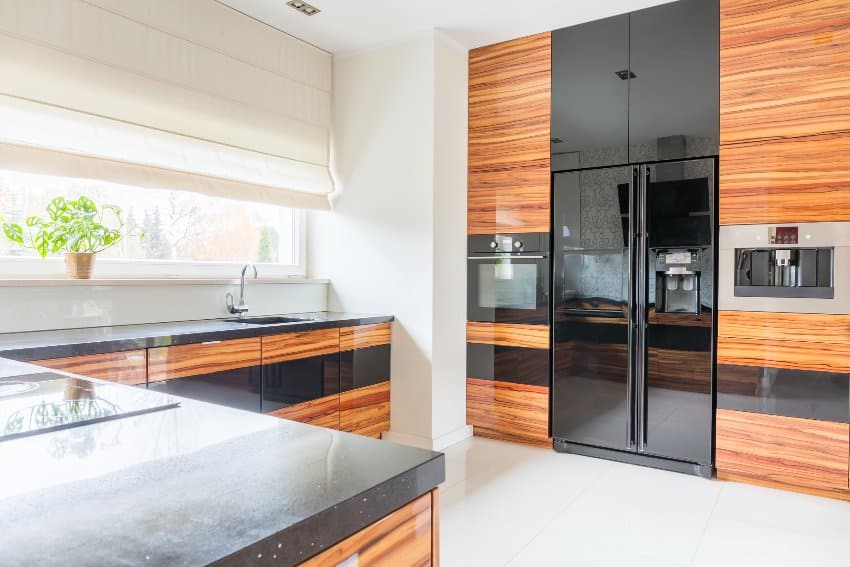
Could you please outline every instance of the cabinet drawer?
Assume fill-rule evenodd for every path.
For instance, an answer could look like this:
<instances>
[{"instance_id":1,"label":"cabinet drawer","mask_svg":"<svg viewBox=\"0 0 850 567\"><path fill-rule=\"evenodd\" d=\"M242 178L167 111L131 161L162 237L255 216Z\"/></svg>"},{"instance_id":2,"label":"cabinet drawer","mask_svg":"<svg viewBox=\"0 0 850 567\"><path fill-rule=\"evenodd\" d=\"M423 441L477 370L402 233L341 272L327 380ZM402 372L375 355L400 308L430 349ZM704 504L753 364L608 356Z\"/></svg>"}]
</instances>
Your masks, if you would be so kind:
<instances>
[{"instance_id":1,"label":"cabinet drawer","mask_svg":"<svg viewBox=\"0 0 850 567\"><path fill-rule=\"evenodd\" d=\"M345 351L355 349L366 348L375 346L388 345L391 343L391 323L375 324L341 328L339 332L340 351Z\"/></svg>"},{"instance_id":2,"label":"cabinet drawer","mask_svg":"<svg viewBox=\"0 0 850 567\"><path fill-rule=\"evenodd\" d=\"M281 408L267 413L273 416L327 428L335 429L339 429L340 421L339 405L340 399L338 394L336 394Z\"/></svg>"},{"instance_id":3,"label":"cabinet drawer","mask_svg":"<svg viewBox=\"0 0 850 567\"><path fill-rule=\"evenodd\" d=\"M339 351L339 328L302 332L296 332L264 337L262 339L262 364L268 364L324 355L336 353Z\"/></svg>"},{"instance_id":4,"label":"cabinet drawer","mask_svg":"<svg viewBox=\"0 0 850 567\"><path fill-rule=\"evenodd\" d=\"M716 460L719 477L745 477L753 480L816 489L847 489L850 464L850 424L839 423L717 409Z\"/></svg>"},{"instance_id":5,"label":"cabinet drawer","mask_svg":"<svg viewBox=\"0 0 850 567\"><path fill-rule=\"evenodd\" d=\"M339 425L340 430L376 438L380 438L382 432L389 430L390 422L390 382L386 381L377 384L341 393L339 408L340 412Z\"/></svg>"},{"instance_id":6,"label":"cabinet drawer","mask_svg":"<svg viewBox=\"0 0 850 567\"><path fill-rule=\"evenodd\" d=\"M96 354L72 357L30 361L31 364L81 375L128 385L134 385L145 384L147 375L146 364L146 350L137 350Z\"/></svg>"},{"instance_id":7,"label":"cabinet drawer","mask_svg":"<svg viewBox=\"0 0 850 567\"><path fill-rule=\"evenodd\" d=\"M247 338L165 347L148 349L148 374L149 382L159 381L213 373L259 365L261 361L261 338Z\"/></svg>"},{"instance_id":8,"label":"cabinet drawer","mask_svg":"<svg viewBox=\"0 0 850 567\"><path fill-rule=\"evenodd\" d=\"M548 435L549 415L549 388L545 387L471 378L467 378L466 395L467 422L473 425L475 435L516 442L551 447L552 442Z\"/></svg>"}]
</instances>

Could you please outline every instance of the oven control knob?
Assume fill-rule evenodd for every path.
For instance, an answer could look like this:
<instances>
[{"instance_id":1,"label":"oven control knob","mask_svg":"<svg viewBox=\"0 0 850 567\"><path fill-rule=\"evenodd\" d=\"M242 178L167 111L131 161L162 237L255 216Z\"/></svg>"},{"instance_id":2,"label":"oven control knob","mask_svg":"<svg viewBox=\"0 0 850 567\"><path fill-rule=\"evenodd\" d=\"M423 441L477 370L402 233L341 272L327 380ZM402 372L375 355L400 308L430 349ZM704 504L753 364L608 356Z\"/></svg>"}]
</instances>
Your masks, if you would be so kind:
<instances>
[{"instance_id":1,"label":"oven control knob","mask_svg":"<svg viewBox=\"0 0 850 567\"><path fill-rule=\"evenodd\" d=\"M490 248L493 249L497 248L498 247L498 243L495 241L491 241L489 244Z\"/></svg>"},{"instance_id":2,"label":"oven control knob","mask_svg":"<svg viewBox=\"0 0 850 567\"><path fill-rule=\"evenodd\" d=\"M523 244L522 241L516 241L514 242L514 246L517 250L518 249L522 248Z\"/></svg>"}]
</instances>

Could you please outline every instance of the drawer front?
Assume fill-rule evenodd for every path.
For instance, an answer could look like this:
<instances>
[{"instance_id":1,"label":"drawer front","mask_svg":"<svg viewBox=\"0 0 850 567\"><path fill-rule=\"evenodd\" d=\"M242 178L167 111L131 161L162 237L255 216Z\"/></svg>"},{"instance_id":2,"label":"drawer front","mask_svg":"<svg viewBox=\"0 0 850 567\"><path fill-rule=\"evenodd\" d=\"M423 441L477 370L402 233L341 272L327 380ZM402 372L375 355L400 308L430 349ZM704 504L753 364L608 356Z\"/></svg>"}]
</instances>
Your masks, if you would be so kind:
<instances>
[{"instance_id":1,"label":"drawer front","mask_svg":"<svg viewBox=\"0 0 850 567\"><path fill-rule=\"evenodd\" d=\"M334 353L267 364L263 365L262 411L267 413L330 396L339 395L339 355Z\"/></svg>"},{"instance_id":2,"label":"drawer front","mask_svg":"<svg viewBox=\"0 0 850 567\"><path fill-rule=\"evenodd\" d=\"M148 389L157 391L161 393L179 396L248 411L257 412L261 411L261 366L257 366L238 368L184 377L179 379L169 379L148 383Z\"/></svg>"},{"instance_id":3,"label":"drawer front","mask_svg":"<svg viewBox=\"0 0 850 567\"><path fill-rule=\"evenodd\" d=\"M147 372L146 351L141 349L128 351L87 355L72 357L30 361L31 364L81 375L128 385L141 385L146 383Z\"/></svg>"},{"instance_id":4,"label":"drawer front","mask_svg":"<svg viewBox=\"0 0 850 567\"><path fill-rule=\"evenodd\" d=\"M381 437L382 432L389 430L390 422L390 381L380 383L344 392L340 396L340 430L377 438Z\"/></svg>"},{"instance_id":5,"label":"drawer front","mask_svg":"<svg viewBox=\"0 0 850 567\"><path fill-rule=\"evenodd\" d=\"M298 332L262 337L262 356L263 364L269 364L294 360L305 358L337 353L339 349L339 329L324 329L314 331Z\"/></svg>"},{"instance_id":6,"label":"drawer front","mask_svg":"<svg viewBox=\"0 0 850 567\"><path fill-rule=\"evenodd\" d=\"M339 330L340 350L344 351L384 345L389 345L391 342L391 323L381 323L379 324L366 325L351 327L344 327Z\"/></svg>"},{"instance_id":7,"label":"drawer front","mask_svg":"<svg viewBox=\"0 0 850 567\"><path fill-rule=\"evenodd\" d=\"M335 429L339 429L340 421L339 403L340 401L338 393L333 395L319 398L306 402L292 405L275 410L267 413L273 416L327 428Z\"/></svg>"},{"instance_id":8,"label":"drawer front","mask_svg":"<svg viewBox=\"0 0 850 567\"><path fill-rule=\"evenodd\" d=\"M259 365L261 356L260 338L247 338L165 347L152 348L148 350L148 376L150 382L181 378Z\"/></svg>"},{"instance_id":9,"label":"drawer front","mask_svg":"<svg viewBox=\"0 0 850 567\"><path fill-rule=\"evenodd\" d=\"M719 477L737 478L742 477L755 481L825 490L832 489L848 490L848 476L850 465L850 428L848 424L717 409L716 462Z\"/></svg>"},{"instance_id":10,"label":"drawer front","mask_svg":"<svg viewBox=\"0 0 850 567\"><path fill-rule=\"evenodd\" d=\"M552 442L548 435L549 409L549 388L489 380L467 378L467 420L474 428L475 435L542 446L551 447Z\"/></svg>"}]
</instances>

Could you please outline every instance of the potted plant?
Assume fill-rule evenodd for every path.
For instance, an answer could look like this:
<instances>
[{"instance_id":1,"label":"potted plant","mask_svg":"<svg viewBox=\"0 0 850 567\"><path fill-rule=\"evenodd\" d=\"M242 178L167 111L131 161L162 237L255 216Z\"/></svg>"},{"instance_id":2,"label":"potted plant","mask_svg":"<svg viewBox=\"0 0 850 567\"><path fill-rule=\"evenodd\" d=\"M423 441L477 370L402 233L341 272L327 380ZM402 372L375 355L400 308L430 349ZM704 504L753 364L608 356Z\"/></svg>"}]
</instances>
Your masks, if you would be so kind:
<instances>
[{"instance_id":1,"label":"potted plant","mask_svg":"<svg viewBox=\"0 0 850 567\"><path fill-rule=\"evenodd\" d=\"M26 219L24 225L3 222L3 231L8 239L24 247L33 249L42 259L50 254L65 253L66 272L71 279L90 279L96 254L118 243L122 238L123 219L121 209L114 205L105 205L98 207L91 199L81 196L75 200L69 200L63 197L55 197L46 208L47 218L31 216Z\"/></svg>"}]
</instances>

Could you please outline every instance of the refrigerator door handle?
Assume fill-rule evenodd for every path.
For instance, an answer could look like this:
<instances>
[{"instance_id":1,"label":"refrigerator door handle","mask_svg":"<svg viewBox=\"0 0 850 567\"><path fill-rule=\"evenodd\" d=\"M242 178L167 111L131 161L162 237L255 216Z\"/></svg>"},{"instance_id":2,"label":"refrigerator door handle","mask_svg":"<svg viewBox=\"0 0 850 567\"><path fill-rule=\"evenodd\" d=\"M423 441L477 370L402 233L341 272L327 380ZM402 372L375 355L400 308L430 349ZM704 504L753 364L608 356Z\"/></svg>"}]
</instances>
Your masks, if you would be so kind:
<instances>
[{"instance_id":1,"label":"refrigerator door handle","mask_svg":"<svg viewBox=\"0 0 850 567\"><path fill-rule=\"evenodd\" d=\"M635 301L636 297L635 288L636 279L635 274L638 230L635 221L636 202L639 195L640 172L639 167L632 167L632 178L629 186L628 207L628 220L629 224L628 237L628 276L627 280L628 324L628 353L633 352L638 327L636 317ZM635 370L633 362L630 360L627 367L626 399L629 416L627 424L628 430L628 449L633 450L637 447L637 432L638 424L636 420L635 403Z\"/></svg>"},{"instance_id":2,"label":"refrigerator door handle","mask_svg":"<svg viewBox=\"0 0 850 567\"><path fill-rule=\"evenodd\" d=\"M647 264L649 241L649 235L647 213L647 203L649 199L649 190L651 183L651 166L643 165L639 219L640 231L643 236L640 247L639 290L638 310L640 343L635 358L635 363L638 368L637 392L638 396L638 451L645 451L647 447L648 428L647 424L648 416L647 406L648 400L648 387L646 373L647 363L646 335L648 328L647 314L648 308L647 301L649 269Z\"/></svg>"}]
</instances>

